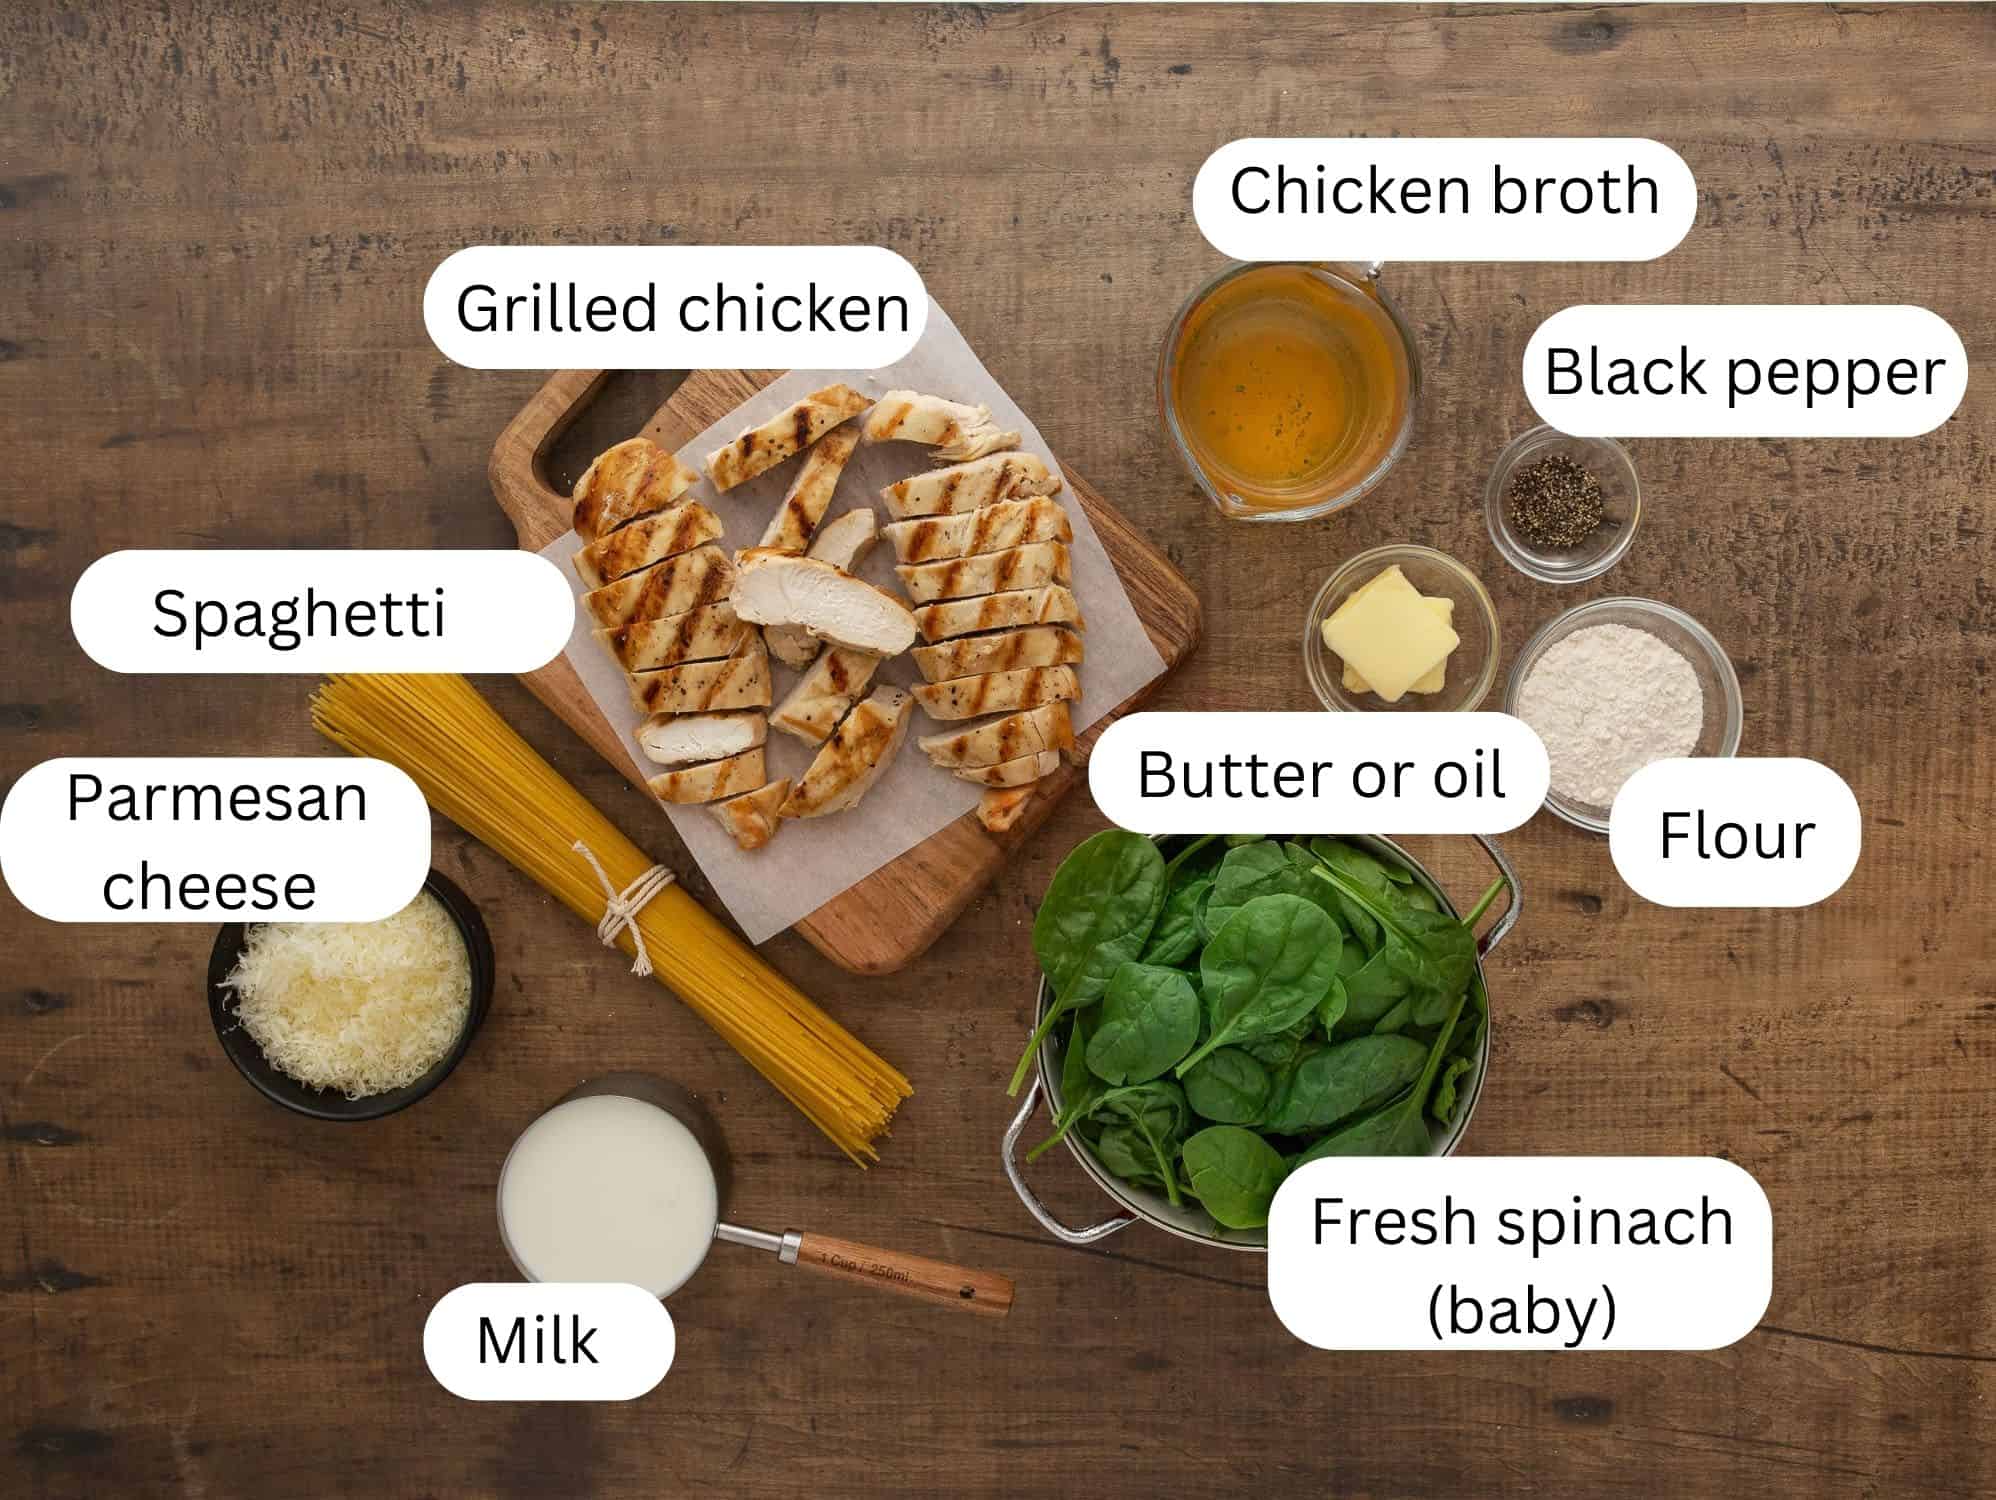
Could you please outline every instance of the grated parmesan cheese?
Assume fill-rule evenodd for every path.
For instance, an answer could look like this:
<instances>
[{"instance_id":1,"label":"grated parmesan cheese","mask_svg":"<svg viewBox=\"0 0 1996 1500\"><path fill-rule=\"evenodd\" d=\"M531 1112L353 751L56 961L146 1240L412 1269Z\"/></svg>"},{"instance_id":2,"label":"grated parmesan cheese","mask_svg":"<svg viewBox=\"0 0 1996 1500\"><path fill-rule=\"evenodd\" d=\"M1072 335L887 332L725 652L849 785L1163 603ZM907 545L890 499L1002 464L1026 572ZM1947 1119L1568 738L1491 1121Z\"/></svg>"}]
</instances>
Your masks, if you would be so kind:
<instances>
[{"instance_id":1,"label":"grated parmesan cheese","mask_svg":"<svg viewBox=\"0 0 1996 1500\"><path fill-rule=\"evenodd\" d=\"M236 994L235 1013L273 1066L309 1087L340 1090L354 1100L409 1085L427 1073L454 1046L468 1018L471 990L470 958L456 925L440 901L426 890L395 916L373 923L260 924L250 928L243 955L225 982Z\"/></svg>"}]
</instances>

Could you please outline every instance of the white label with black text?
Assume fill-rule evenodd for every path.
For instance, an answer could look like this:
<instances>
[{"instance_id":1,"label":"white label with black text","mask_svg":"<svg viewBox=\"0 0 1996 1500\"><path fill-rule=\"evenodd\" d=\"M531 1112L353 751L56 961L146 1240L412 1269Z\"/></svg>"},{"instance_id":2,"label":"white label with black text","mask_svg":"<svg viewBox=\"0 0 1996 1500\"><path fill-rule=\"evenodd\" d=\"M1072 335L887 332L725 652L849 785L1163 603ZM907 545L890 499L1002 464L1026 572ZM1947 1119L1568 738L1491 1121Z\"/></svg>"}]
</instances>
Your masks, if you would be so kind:
<instances>
[{"instance_id":1,"label":"white label with black text","mask_svg":"<svg viewBox=\"0 0 1996 1500\"><path fill-rule=\"evenodd\" d=\"M1106 816L1123 828L1144 833L1287 833L1302 829L1348 833L1497 833L1520 826L1542 806L1550 779L1547 752L1537 734L1519 718L1503 713L1140 712L1118 720L1105 731L1089 759L1090 793Z\"/></svg>"},{"instance_id":2,"label":"white label with black text","mask_svg":"<svg viewBox=\"0 0 1996 1500\"><path fill-rule=\"evenodd\" d=\"M123 673L326 673L330 672L519 673L534 671L560 655L576 625L574 595L555 563L519 549L301 550L124 550L101 557L79 577L71 599L71 627L80 646L98 665Z\"/></svg>"},{"instance_id":3,"label":"white label with black text","mask_svg":"<svg viewBox=\"0 0 1996 1500\"><path fill-rule=\"evenodd\" d=\"M430 813L420 790L406 772L382 760L337 756L65 758L35 764L12 785L0 810L0 872L18 901L44 919L63 922L373 921L393 915L415 897L430 870Z\"/></svg>"},{"instance_id":4,"label":"white label with black text","mask_svg":"<svg viewBox=\"0 0 1996 1500\"><path fill-rule=\"evenodd\" d=\"M674 1324L662 1301L638 1286L620 1283L476 1283L459 1286L440 1299L428 1315L423 1332L424 1357L435 1380L456 1396L471 1401L628 1401L650 1392L669 1370L677 1348Z\"/></svg>"},{"instance_id":5,"label":"white label with black text","mask_svg":"<svg viewBox=\"0 0 1996 1500\"><path fill-rule=\"evenodd\" d=\"M1325 1158L1299 1167L1280 1185L1268 1218L1268 1291L1274 1311L1291 1333L1320 1349L1707 1350L1733 1344L1758 1325L1771 1296L1773 1225L1768 1198L1750 1174L1731 1162L1709 1157Z\"/></svg>"},{"instance_id":6,"label":"white label with black text","mask_svg":"<svg viewBox=\"0 0 1996 1500\"><path fill-rule=\"evenodd\" d=\"M930 303L920 275L904 257L883 247L868 245L743 246L480 245L457 251L437 266L425 288L422 313L431 339L447 358L475 369L804 369L877 369L907 356L924 331Z\"/></svg>"},{"instance_id":7,"label":"white label with black text","mask_svg":"<svg viewBox=\"0 0 1996 1500\"><path fill-rule=\"evenodd\" d=\"M1853 873L1862 848L1861 814L1852 790L1835 771L1815 761L1798 758L1686 758L1654 761L1624 783L1610 811L1610 855L1624 882L1646 899L1662 906L1768 908L1812 905L1836 893Z\"/></svg>"},{"instance_id":8,"label":"white label with black text","mask_svg":"<svg viewBox=\"0 0 1996 1500\"><path fill-rule=\"evenodd\" d=\"M1637 261L1657 258L1677 246L1696 220L1697 189L1691 169L1670 147L1645 138L1253 138L1233 140L1212 153L1198 171L1193 188L1194 216L1203 234L1224 255L1247 261Z\"/></svg>"},{"instance_id":9,"label":"white label with black text","mask_svg":"<svg viewBox=\"0 0 1996 1500\"><path fill-rule=\"evenodd\" d=\"M1526 395L1541 419L1564 432L1584 436L1659 437L1913 437L1931 431L1951 417L1966 391L1967 360L1961 339L1946 321L1925 308L1907 305L1713 305L1587 305L1567 308L1542 322L1527 345L1522 369Z\"/></svg>"}]
</instances>

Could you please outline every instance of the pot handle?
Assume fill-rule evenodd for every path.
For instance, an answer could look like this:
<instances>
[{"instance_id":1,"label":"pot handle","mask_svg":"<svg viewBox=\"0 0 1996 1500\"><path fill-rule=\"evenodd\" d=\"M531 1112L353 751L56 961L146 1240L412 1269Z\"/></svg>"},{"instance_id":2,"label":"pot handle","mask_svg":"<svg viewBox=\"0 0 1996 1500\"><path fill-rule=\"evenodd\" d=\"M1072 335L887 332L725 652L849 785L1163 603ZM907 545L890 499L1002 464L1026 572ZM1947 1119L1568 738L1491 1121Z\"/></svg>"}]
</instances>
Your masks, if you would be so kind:
<instances>
[{"instance_id":1,"label":"pot handle","mask_svg":"<svg viewBox=\"0 0 1996 1500\"><path fill-rule=\"evenodd\" d=\"M1017 1148L1028 1122L1037 1111L1043 1092L1040 1078L1035 1074L1026 1093L1022 1106L1003 1136L1002 1159L1005 1172L1021 1202L1044 1229L1063 1243L1076 1246L1089 1245L1136 1223L1135 1215L1120 1214L1084 1229L1070 1228L1057 1219L1025 1182Z\"/></svg>"},{"instance_id":2,"label":"pot handle","mask_svg":"<svg viewBox=\"0 0 1996 1500\"><path fill-rule=\"evenodd\" d=\"M1507 857L1492 839L1481 834L1472 834L1473 838L1484 850L1497 870L1508 896L1505 909L1477 943L1478 959L1486 957L1494 951L1519 920L1522 908L1522 892L1514 869Z\"/></svg>"}]
</instances>

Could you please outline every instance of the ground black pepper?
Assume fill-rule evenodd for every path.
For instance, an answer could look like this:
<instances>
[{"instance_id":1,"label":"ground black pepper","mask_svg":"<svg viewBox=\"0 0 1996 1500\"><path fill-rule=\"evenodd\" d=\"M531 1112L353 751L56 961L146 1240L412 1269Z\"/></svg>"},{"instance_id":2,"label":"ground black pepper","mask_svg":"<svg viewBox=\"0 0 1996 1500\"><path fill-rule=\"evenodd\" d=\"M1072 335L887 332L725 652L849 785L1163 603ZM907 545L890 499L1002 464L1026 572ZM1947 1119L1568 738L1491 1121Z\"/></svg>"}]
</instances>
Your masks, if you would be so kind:
<instances>
[{"instance_id":1,"label":"ground black pepper","mask_svg":"<svg viewBox=\"0 0 1996 1500\"><path fill-rule=\"evenodd\" d=\"M1604 512L1603 488L1595 475L1571 459L1556 453L1513 472L1507 490L1507 512L1511 525L1530 546L1543 549L1569 548L1583 544L1601 523Z\"/></svg>"}]
</instances>

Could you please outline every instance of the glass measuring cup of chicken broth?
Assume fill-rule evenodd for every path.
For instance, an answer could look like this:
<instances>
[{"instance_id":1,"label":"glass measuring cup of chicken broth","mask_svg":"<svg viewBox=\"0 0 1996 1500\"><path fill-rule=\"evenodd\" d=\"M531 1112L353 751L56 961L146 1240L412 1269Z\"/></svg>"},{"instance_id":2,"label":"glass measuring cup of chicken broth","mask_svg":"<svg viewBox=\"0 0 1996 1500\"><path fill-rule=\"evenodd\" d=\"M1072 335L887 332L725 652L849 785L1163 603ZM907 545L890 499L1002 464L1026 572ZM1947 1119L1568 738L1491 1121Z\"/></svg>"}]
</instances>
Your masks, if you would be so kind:
<instances>
[{"instance_id":1,"label":"glass measuring cup of chicken broth","mask_svg":"<svg viewBox=\"0 0 1996 1500\"><path fill-rule=\"evenodd\" d=\"M1402 454L1411 435L1420 384L1419 356L1411 332L1378 283L1377 268L1295 263L1235 263L1217 274L1187 300L1168 331L1158 369L1158 397L1164 424L1192 478L1222 513L1239 520L1310 520L1350 505L1378 483Z\"/></svg>"}]
</instances>

